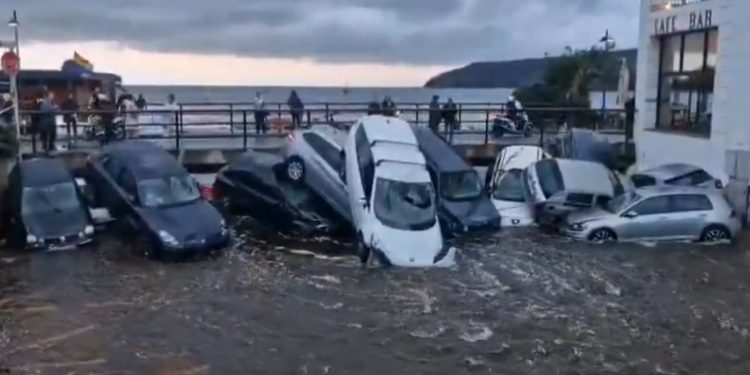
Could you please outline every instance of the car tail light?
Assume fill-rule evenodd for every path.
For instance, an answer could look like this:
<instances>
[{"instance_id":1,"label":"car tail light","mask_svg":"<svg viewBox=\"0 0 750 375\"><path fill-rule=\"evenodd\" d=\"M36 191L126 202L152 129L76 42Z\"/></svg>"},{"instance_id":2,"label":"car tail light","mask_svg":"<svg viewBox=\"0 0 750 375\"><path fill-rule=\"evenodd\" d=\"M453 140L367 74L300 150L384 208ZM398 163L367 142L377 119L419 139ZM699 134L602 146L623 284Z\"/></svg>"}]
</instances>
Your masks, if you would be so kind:
<instances>
[{"instance_id":1,"label":"car tail light","mask_svg":"<svg viewBox=\"0 0 750 375\"><path fill-rule=\"evenodd\" d=\"M201 189L201 194L203 198L210 201L213 200L214 196L213 187L211 186L202 186Z\"/></svg>"}]
</instances>

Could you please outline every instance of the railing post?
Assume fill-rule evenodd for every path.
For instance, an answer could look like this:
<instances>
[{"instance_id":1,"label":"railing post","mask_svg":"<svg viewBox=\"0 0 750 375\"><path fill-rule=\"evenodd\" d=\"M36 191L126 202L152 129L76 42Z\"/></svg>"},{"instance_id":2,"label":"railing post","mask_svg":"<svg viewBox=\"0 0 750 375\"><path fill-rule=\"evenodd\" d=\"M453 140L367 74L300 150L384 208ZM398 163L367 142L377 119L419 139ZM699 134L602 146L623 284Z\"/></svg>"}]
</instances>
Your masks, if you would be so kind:
<instances>
[{"instance_id":1,"label":"railing post","mask_svg":"<svg viewBox=\"0 0 750 375\"><path fill-rule=\"evenodd\" d=\"M181 110L175 112L175 147L176 152L179 156L180 146L180 135L181 131L179 122L180 120L181 114Z\"/></svg>"},{"instance_id":2,"label":"railing post","mask_svg":"<svg viewBox=\"0 0 750 375\"><path fill-rule=\"evenodd\" d=\"M243 128L243 151L247 151L248 147L247 132L247 110L243 110L242 114Z\"/></svg>"},{"instance_id":3,"label":"railing post","mask_svg":"<svg viewBox=\"0 0 750 375\"><path fill-rule=\"evenodd\" d=\"M329 104L327 103L325 103L325 121L328 122L329 118Z\"/></svg>"},{"instance_id":4,"label":"railing post","mask_svg":"<svg viewBox=\"0 0 750 375\"><path fill-rule=\"evenodd\" d=\"M462 121L462 104L459 104L458 107L458 126L461 127Z\"/></svg>"},{"instance_id":5,"label":"railing post","mask_svg":"<svg viewBox=\"0 0 750 375\"><path fill-rule=\"evenodd\" d=\"M278 103L277 106L277 118L280 119L281 119L282 107L281 103Z\"/></svg>"},{"instance_id":6,"label":"railing post","mask_svg":"<svg viewBox=\"0 0 750 375\"><path fill-rule=\"evenodd\" d=\"M490 143L490 112L489 108L488 108L484 110L484 144L486 144Z\"/></svg>"},{"instance_id":7,"label":"railing post","mask_svg":"<svg viewBox=\"0 0 750 375\"><path fill-rule=\"evenodd\" d=\"M233 106L232 104L229 104L230 116L230 134L234 135L234 131Z\"/></svg>"},{"instance_id":8,"label":"railing post","mask_svg":"<svg viewBox=\"0 0 750 375\"><path fill-rule=\"evenodd\" d=\"M181 104L179 104L179 126L182 127L183 125L183 105ZM184 129L179 129L182 130Z\"/></svg>"},{"instance_id":9,"label":"railing post","mask_svg":"<svg viewBox=\"0 0 750 375\"><path fill-rule=\"evenodd\" d=\"M420 120L419 118L420 106L419 104L416 104L416 108L415 121L416 125L419 126Z\"/></svg>"},{"instance_id":10,"label":"railing post","mask_svg":"<svg viewBox=\"0 0 750 375\"><path fill-rule=\"evenodd\" d=\"M306 114L307 128L310 129L312 125L311 118L311 111L308 109L306 112Z\"/></svg>"}]
</instances>

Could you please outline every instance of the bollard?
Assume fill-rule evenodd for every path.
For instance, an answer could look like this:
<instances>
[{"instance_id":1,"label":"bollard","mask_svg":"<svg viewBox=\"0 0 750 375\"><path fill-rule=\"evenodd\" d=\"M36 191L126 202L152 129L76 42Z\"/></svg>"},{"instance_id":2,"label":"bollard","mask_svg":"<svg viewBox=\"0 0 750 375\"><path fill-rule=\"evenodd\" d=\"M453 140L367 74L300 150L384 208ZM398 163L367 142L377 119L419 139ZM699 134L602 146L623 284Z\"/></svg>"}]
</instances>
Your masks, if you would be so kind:
<instances>
[{"instance_id":1,"label":"bollard","mask_svg":"<svg viewBox=\"0 0 750 375\"><path fill-rule=\"evenodd\" d=\"M243 109L243 121L243 150L247 152L248 147L247 132L247 111Z\"/></svg>"}]
</instances>

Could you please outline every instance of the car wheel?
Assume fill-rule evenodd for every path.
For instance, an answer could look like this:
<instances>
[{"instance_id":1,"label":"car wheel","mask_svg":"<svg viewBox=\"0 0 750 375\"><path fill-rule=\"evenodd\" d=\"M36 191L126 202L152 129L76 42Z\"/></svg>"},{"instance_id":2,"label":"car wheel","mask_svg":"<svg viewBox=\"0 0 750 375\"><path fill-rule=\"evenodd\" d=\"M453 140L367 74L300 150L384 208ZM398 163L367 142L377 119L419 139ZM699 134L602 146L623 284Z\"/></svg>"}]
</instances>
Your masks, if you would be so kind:
<instances>
[{"instance_id":1,"label":"car wheel","mask_svg":"<svg viewBox=\"0 0 750 375\"><path fill-rule=\"evenodd\" d=\"M704 230L701 236L701 242L710 243L715 243L730 240L732 236L730 231L726 227L718 225L711 225Z\"/></svg>"},{"instance_id":2,"label":"car wheel","mask_svg":"<svg viewBox=\"0 0 750 375\"><path fill-rule=\"evenodd\" d=\"M608 243L617 241L617 236L611 229L602 228L593 231L589 237L589 241L597 243Z\"/></svg>"},{"instance_id":3,"label":"car wheel","mask_svg":"<svg viewBox=\"0 0 750 375\"><path fill-rule=\"evenodd\" d=\"M304 163L302 159L296 156L292 156L287 160L286 165L286 175L289 180L293 182L297 183L301 182L304 178L305 174L305 167Z\"/></svg>"}]
</instances>

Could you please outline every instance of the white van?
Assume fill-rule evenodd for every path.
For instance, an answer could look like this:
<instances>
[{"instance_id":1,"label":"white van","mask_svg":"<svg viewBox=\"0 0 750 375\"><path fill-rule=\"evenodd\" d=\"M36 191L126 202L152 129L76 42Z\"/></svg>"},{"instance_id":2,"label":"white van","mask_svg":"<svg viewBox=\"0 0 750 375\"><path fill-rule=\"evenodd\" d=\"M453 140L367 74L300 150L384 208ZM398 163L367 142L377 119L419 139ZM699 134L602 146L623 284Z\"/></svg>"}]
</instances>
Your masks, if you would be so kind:
<instances>
[{"instance_id":1,"label":"white van","mask_svg":"<svg viewBox=\"0 0 750 375\"><path fill-rule=\"evenodd\" d=\"M425 160L410 126L400 119L380 116L368 116L359 120L352 128L345 144L346 166L346 178L353 221L357 233L359 258L365 263L377 259L381 264L408 267L450 266L454 263L455 249L444 247L439 223L437 218L434 189L425 165Z\"/></svg>"}]
</instances>

